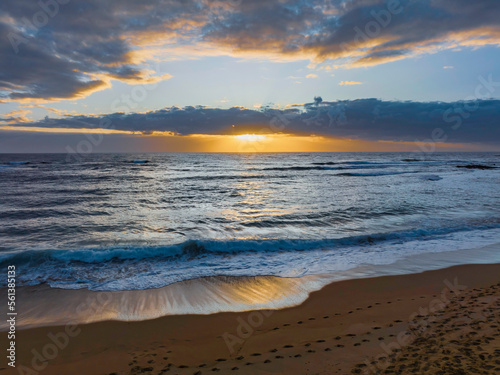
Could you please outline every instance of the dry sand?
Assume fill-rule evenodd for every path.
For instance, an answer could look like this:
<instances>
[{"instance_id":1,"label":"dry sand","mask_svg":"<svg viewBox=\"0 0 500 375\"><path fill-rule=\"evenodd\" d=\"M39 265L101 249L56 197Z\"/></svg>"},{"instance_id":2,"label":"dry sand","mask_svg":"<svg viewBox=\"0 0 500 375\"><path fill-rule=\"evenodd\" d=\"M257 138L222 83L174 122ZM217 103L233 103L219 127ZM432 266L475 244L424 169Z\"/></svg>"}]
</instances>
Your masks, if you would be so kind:
<instances>
[{"instance_id":1,"label":"dry sand","mask_svg":"<svg viewBox=\"0 0 500 375\"><path fill-rule=\"evenodd\" d=\"M170 316L142 322L103 322L73 327L46 327L17 331L17 367L15 371L4 364L0 374L182 374L376 374L500 374L500 264L455 266L447 269L402 276L389 276L336 282L311 295L302 305L281 310L215 314L202 316ZM37 353L52 359L40 363ZM51 337L60 339L58 349Z\"/></svg>"}]
</instances>

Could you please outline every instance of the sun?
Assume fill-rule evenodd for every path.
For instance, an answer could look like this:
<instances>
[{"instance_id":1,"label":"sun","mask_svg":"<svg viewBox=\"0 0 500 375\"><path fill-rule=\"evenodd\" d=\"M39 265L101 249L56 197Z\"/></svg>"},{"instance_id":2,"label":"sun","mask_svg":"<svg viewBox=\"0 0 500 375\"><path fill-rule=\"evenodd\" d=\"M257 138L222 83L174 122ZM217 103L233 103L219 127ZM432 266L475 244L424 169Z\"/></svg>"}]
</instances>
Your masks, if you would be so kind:
<instances>
[{"instance_id":1,"label":"sun","mask_svg":"<svg viewBox=\"0 0 500 375\"><path fill-rule=\"evenodd\" d=\"M235 136L235 138L241 141L249 142L262 141L266 138L264 135L248 134L241 134L243 135L239 135Z\"/></svg>"}]
</instances>

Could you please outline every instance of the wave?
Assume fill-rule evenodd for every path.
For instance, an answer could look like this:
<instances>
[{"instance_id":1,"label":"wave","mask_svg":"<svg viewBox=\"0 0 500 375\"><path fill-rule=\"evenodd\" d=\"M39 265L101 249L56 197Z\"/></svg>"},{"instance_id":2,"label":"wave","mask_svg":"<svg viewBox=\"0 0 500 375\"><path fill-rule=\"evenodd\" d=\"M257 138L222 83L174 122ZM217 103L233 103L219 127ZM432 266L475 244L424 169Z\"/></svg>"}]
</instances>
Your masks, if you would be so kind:
<instances>
[{"instance_id":1,"label":"wave","mask_svg":"<svg viewBox=\"0 0 500 375\"><path fill-rule=\"evenodd\" d=\"M315 165L344 165L348 164L359 165L373 165L388 164L384 162L379 162L359 161L344 161L342 162L315 162L310 164Z\"/></svg>"},{"instance_id":2,"label":"wave","mask_svg":"<svg viewBox=\"0 0 500 375\"><path fill-rule=\"evenodd\" d=\"M20 252L0 253L0 267L9 264L24 264L28 262L34 262L52 260L57 260L63 262L102 263L114 261L139 260L151 258L176 258L183 257L192 258L212 254L235 254L257 252L276 252L322 250L353 246L367 246L387 241L400 240L411 240L472 230L479 230L500 228L500 221L476 226L464 226L423 229L416 229L407 231L383 233L335 238L330 238L315 240L292 239L248 240L189 240L181 243L164 246L91 248L62 250L32 250Z\"/></svg>"},{"instance_id":3,"label":"wave","mask_svg":"<svg viewBox=\"0 0 500 375\"><path fill-rule=\"evenodd\" d=\"M400 172L375 172L359 173L349 172L336 174L336 176L341 176L360 177L370 177L381 176L398 175L403 174L418 173L418 171L404 171Z\"/></svg>"},{"instance_id":4,"label":"wave","mask_svg":"<svg viewBox=\"0 0 500 375\"><path fill-rule=\"evenodd\" d=\"M287 171L294 170L292 171L321 170L341 170L364 169L377 169L390 168L396 166L396 165L386 163L374 164L371 163L367 164L345 165L331 166L334 164L327 164L322 164L311 166L301 166L279 167L272 167L260 169L257 170L276 171Z\"/></svg>"},{"instance_id":5,"label":"wave","mask_svg":"<svg viewBox=\"0 0 500 375\"><path fill-rule=\"evenodd\" d=\"M379 169L386 168L403 167L407 167L409 163L399 162L380 162L358 161L354 161L334 162L331 161L327 162L314 162L307 166L297 166L275 167L270 167L257 170L270 170L283 171L294 170L298 171L305 170L340 170L363 169ZM422 162L419 164L425 165L429 164L429 162ZM417 163L413 163L414 166Z\"/></svg>"},{"instance_id":6,"label":"wave","mask_svg":"<svg viewBox=\"0 0 500 375\"><path fill-rule=\"evenodd\" d=\"M134 160L129 163L140 164L145 164L151 162L148 160Z\"/></svg>"},{"instance_id":7,"label":"wave","mask_svg":"<svg viewBox=\"0 0 500 375\"><path fill-rule=\"evenodd\" d=\"M43 250L1 254L0 268L14 264L19 272L18 286L43 285L66 289L112 290L138 290L158 288L185 280L211 276L276 276L289 278L334 273L366 265L390 264L404 256L471 248L499 242L500 221L486 226L426 229L316 240L198 240L165 246L149 247L132 247L87 248L76 250ZM5 281L0 281L0 286L5 286Z\"/></svg>"},{"instance_id":8,"label":"wave","mask_svg":"<svg viewBox=\"0 0 500 375\"><path fill-rule=\"evenodd\" d=\"M339 167L338 168L332 167L312 166L293 166L289 167L274 167L264 168L260 170L275 171L288 171L293 170L297 171L308 170L331 170L341 169L343 168Z\"/></svg>"},{"instance_id":9,"label":"wave","mask_svg":"<svg viewBox=\"0 0 500 375\"><path fill-rule=\"evenodd\" d=\"M109 291L102 290L98 291L53 289L47 286L39 286L28 288L30 298L20 299L19 311L23 311L23 318L17 323L21 329L70 324L84 324L102 321L141 321L171 315L202 314L212 314L220 312L233 312L266 309L280 309L298 305L305 301L311 293L332 282L344 280L415 273L445 268L461 264L485 264L498 263L500 259L499 244L492 244L481 248L450 251L443 253L432 253L405 256L390 264L361 265L347 270L299 277L251 276L212 276L195 278L152 289ZM91 314L87 309L81 309L83 300L92 302ZM0 331L7 331L9 327L8 322L4 321L0 323Z\"/></svg>"},{"instance_id":10,"label":"wave","mask_svg":"<svg viewBox=\"0 0 500 375\"><path fill-rule=\"evenodd\" d=\"M18 166L31 164L30 162L24 161L21 161L17 162L8 162L8 164L0 164L0 168L6 168Z\"/></svg>"},{"instance_id":11,"label":"wave","mask_svg":"<svg viewBox=\"0 0 500 375\"><path fill-rule=\"evenodd\" d=\"M476 164L469 164L467 165L461 165L457 166L457 168L472 169L486 170L495 169L499 169L500 167L498 167L494 164L495 165Z\"/></svg>"},{"instance_id":12,"label":"wave","mask_svg":"<svg viewBox=\"0 0 500 375\"><path fill-rule=\"evenodd\" d=\"M443 179L443 178L437 175L425 175L420 177L422 178L420 179L431 181L438 181Z\"/></svg>"}]
</instances>

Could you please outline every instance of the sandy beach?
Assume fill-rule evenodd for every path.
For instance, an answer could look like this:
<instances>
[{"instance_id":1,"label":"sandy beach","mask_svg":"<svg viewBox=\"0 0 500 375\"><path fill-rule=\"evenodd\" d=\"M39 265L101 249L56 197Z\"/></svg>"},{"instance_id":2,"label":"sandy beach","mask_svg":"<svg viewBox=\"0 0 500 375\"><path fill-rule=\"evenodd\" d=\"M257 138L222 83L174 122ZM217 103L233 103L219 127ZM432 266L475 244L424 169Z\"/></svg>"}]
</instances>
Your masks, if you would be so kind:
<instances>
[{"instance_id":1,"label":"sandy beach","mask_svg":"<svg viewBox=\"0 0 500 375\"><path fill-rule=\"evenodd\" d=\"M0 338L0 375L342 375L361 374L500 375L500 63L500 6L500 0L328 0L150 0L146 1L60 0L0 0L0 173Z\"/></svg>"},{"instance_id":2,"label":"sandy beach","mask_svg":"<svg viewBox=\"0 0 500 375\"><path fill-rule=\"evenodd\" d=\"M490 265L467 265L409 275L379 277L335 282L314 293L300 306L274 311L267 310L205 315L170 316L141 322L123 322L111 321L74 326L44 327L17 331L16 369L2 367L1 374L206 374L216 372L227 374L361 374L390 373L397 374L416 373L437 374L500 373L500 331L500 264ZM56 305L58 299L51 296Z\"/></svg>"}]
</instances>

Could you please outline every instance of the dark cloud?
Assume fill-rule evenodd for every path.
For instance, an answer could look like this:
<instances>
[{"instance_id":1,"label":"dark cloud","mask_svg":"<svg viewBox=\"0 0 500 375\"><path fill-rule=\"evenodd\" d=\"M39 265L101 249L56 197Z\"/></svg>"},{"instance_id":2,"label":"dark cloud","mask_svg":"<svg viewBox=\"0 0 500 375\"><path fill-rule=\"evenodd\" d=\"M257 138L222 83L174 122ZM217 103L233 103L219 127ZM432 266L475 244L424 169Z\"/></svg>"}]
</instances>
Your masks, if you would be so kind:
<instances>
[{"instance_id":1,"label":"dark cloud","mask_svg":"<svg viewBox=\"0 0 500 375\"><path fill-rule=\"evenodd\" d=\"M43 0L39 2L28 0L5 0L0 3L0 34L3 36L0 41L0 98L17 100L28 99L44 100L77 98L109 86L110 78L128 81L150 82L151 78L146 76L140 67L141 60L134 61L133 43L128 40L145 31L161 30L165 34L174 32L174 28L169 28L168 24L178 20L185 11L193 16L195 3L191 1L162 1L162 7L156 7L154 2L146 4L133 1L107 2L95 0L75 0L69 1Z\"/></svg>"},{"instance_id":2,"label":"dark cloud","mask_svg":"<svg viewBox=\"0 0 500 375\"><path fill-rule=\"evenodd\" d=\"M346 64L359 65L371 65L400 58L416 53L430 52L436 49L447 47L446 43L452 41L457 44L461 43L474 45L491 44L500 44L500 27L498 21L500 14L500 6L496 0L483 0L472 2L461 0L390 0L298 1L275 1L257 2L251 6L244 0L238 9L223 19L206 26L204 39L239 50L251 50L293 55L298 54L321 60L328 59L349 58Z\"/></svg>"},{"instance_id":3,"label":"dark cloud","mask_svg":"<svg viewBox=\"0 0 500 375\"><path fill-rule=\"evenodd\" d=\"M313 102L285 109L265 108L254 110L237 107L228 109L207 108L202 106L179 108L175 107L139 114L115 113L97 117L87 116L70 116L58 119L47 118L35 123L23 123L19 125L58 128L106 128L147 133L158 131L174 132L182 135L195 134L239 134L248 132L269 133L289 133L309 135L318 135L369 140L404 141L408 142L423 141L462 143L477 143L500 144L500 100L459 101L451 103L439 102L383 101L376 99L364 99L334 102L322 101L317 98Z\"/></svg>"},{"instance_id":4,"label":"dark cloud","mask_svg":"<svg viewBox=\"0 0 500 375\"><path fill-rule=\"evenodd\" d=\"M59 99L80 97L109 86L109 79L117 79L129 82L152 82L141 66L145 58L140 51L149 43L157 43L160 49L166 45L183 46L208 44L219 48L221 53L253 52L259 54L315 59L341 59L339 63L357 66L377 64L456 45L469 45L500 44L500 7L497 0L468 1L464 0L251 0L157 0L145 2L130 0L113 1L91 0L2 0L0 4L0 83L0 100Z\"/></svg>"}]
</instances>

